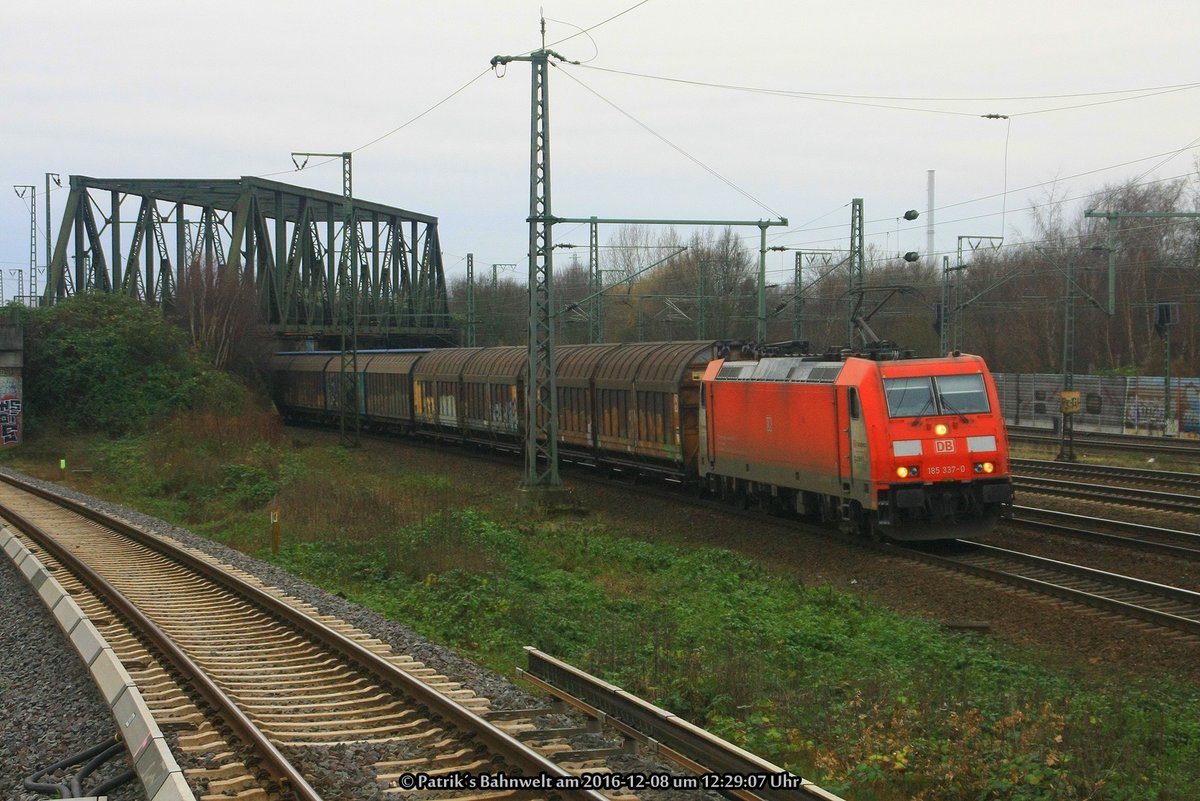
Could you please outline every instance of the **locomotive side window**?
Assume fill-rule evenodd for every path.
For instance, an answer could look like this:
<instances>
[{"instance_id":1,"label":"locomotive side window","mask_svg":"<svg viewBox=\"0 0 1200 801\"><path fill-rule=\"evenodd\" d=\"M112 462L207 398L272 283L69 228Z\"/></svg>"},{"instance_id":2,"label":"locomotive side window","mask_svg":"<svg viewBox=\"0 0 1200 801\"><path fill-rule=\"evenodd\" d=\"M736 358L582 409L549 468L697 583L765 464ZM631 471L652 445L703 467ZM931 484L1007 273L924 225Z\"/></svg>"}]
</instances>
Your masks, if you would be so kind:
<instances>
[{"instance_id":1,"label":"locomotive side window","mask_svg":"<svg viewBox=\"0 0 1200 801\"><path fill-rule=\"evenodd\" d=\"M861 413L857 388L851 386L848 390L848 410L850 419L856 420L861 418Z\"/></svg>"},{"instance_id":2,"label":"locomotive side window","mask_svg":"<svg viewBox=\"0 0 1200 801\"><path fill-rule=\"evenodd\" d=\"M930 413L936 413L931 381L927 376L920 378L902 378L884 379L884 386L890 417L917 417Z\"/></svg>"},{"instance_id":3,"label":"locomotive side window","mask_svg":"<svg viewBox=\"0 0 1200 801\"><path fill-rule=\"evenodd\" d=\"M982 375L948 375L934 378L937 387L939 403L943 413L960 414L989 413L990 409Z\"/></svg>"}]
</instances>

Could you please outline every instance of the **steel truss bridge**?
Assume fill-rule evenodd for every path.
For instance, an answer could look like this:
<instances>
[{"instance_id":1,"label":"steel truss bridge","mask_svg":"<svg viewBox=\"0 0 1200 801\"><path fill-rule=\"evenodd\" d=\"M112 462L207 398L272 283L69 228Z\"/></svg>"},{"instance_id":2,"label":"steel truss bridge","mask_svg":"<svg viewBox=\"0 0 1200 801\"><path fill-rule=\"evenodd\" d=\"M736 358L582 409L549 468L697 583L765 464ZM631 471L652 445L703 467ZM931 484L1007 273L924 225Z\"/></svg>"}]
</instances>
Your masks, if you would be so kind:
<instances>
[{"instance_id":1,"label":"steel truss bridge","mask_svg":"<svg viewBox=\"0 0 1200 801\"><path fill-rule=\"evenodd\" d=\"M124 293L169 309L192 269L233 269L256 286L261 320L274 333L288 335L334 335L348 322L341 317L355 308L358 333L377 338L400 336L454 341L458 334L451 326L436 217L389 206L253 177L234 179L103 179L73 175L41 302L52 303L71 294L89 291ZM357 263L347 265L349 280L339 281L340 260L349 252L358 252ZM357 288L352 304L338 295L340 286ZM358 239L358 247L352 249L347 230Z\"/></svg>"}]
</instances>

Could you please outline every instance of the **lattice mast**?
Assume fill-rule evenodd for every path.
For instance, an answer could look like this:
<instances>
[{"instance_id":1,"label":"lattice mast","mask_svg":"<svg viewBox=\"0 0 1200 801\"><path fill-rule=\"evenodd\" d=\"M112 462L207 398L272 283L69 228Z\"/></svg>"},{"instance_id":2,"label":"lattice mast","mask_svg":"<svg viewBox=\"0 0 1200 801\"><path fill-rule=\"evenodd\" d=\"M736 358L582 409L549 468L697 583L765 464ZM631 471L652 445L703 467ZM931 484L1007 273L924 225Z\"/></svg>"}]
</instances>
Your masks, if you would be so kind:
<instances>
[{"instance_id":1,"label":"lattice mast","mask_svg":"<svg viewBox=\"0 0 1200 801\"><path fill-rule=\"evenodd\" d=\"M465 338L467 347L476 347L476 313L474 291L474 253L467 253L467 280L466 289L467 313Z\"/></svg>"},{"instance_id":2,"label":"lattice mast","mask_svg":"<svg viewBox=\"0 0 1200 801\"><path fill-rule=\"evenodd\" d=\"M343 193L343 247L337 274L338 326L340 341L340 362L339 379L340 401L340 434L343 445L355 447L359 445L360 428L358 375L357 364L359 269L359 236L352 189L352 153L344 152L338 155L342 161Z\"/></svg>"},{"instance_id":3,"label":"lattice mast","mask_svg":"<svg viewBox=\"0 0 1200 801\"><path fill-rule=\"evenodd\" d=\"M30 208L30 240L29 245L30 251L29 268L31 287L35 279L37 259L37 239L36 204L36 185L14 185L14 190L20 198L25 200L27 191ZM24 290L23 270L10 271L15 272L18 278L18 286L17 299L23 303L27 301L23 298Z\"/></svg>"},{"instance_id":4,"label":"lattice mast","mask_svg":"<svg viewBox=\"0 0 1200 801\"><path fill-rule=\"evenodd\" d=\"M529 208L529 277L528 360L526 378L525 489L561 487L558 469L557 426L557 399L552 298L553 254L550 167L550 130L548 76L550 57L566 62L563 56L545 47L545 18L541 22L542 47L526 56L495 56L491 62L493 68L515 61L530 61L531 67L530 203Z\"/></svg>"},{"instance_id":5,"label":"lattice mast","mask_svg":"<svg viewBox=\"0 0 1200 801\"><path fill-rule=\"evenodd\" d=\"M864 286L865 280L863 198L853 198L852 203L849 264L848 293L850 308L848 324L847 346L853 349L856 329L856 318L860 315L864 297Z\"/></svg>"},{"instance_id":6,"label":"lattice mast","mask_svg":"<svg viewBox=\"0 0 1200 801\"><path fill-rule=\"evenodd\" d=\"M298 156L311 156L340 158L342 163L342 207L343 215L342 252L338 264L335 286L337 328L340 340L339 395L339 427L342 444L353 447L359 444L360 438L359 379L357 367L359 268L360 238L352 191L352 156L351 152L331 153L294 153L293 160ZM332 224L330 220L330 248L333 241Z\"/></svg>"}]
</instances>

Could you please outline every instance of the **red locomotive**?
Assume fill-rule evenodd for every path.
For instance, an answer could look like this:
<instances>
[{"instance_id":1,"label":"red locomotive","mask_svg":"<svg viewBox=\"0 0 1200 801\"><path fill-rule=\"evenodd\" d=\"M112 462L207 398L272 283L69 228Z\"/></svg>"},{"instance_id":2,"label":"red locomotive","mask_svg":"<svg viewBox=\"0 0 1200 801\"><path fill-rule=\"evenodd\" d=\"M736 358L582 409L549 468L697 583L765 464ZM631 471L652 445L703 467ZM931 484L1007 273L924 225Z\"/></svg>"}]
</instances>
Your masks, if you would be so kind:
<instances>
[{"instance_id":1,"label":"red locomotive","mask_svg":"<svg viewBox=\"0 0 1200 801\"><path fill-rule=\"evenodd\" d=\"M718 359L709 365L703 377L700 474L711 491L742 499L756 498L769 505L872 534L900 540L936 539L985 534L1000 516L1010 515L1012 496L1006 432L992 378L981 357L964 355L943 358L879 361L852 357L833 363L786 357L730 362Z\"/></svg>"},{"instance_id":2,"label":"red locomotive","mask_svg":"<svg viewBox=\"0 0 1200 801\"><path fill-rule=\"evenodd\" d=\"M558 350L559 451L563 458L591 465L664 475L739 501L793 512L869 534L905 541L978 535L1011 512L1012 494L1006 433L993 381L982 359L972 356L883 361L865 358L773 357L750 359L726 343L712 341L561 346ZM523 444L525 348L516 347L359 353L359 414L367 427L410 432L513 450ZM277 405L287 418L330 422L339 416L341 359L334 352L278 353L273 364Z\"/></svg>"}]
</instances>

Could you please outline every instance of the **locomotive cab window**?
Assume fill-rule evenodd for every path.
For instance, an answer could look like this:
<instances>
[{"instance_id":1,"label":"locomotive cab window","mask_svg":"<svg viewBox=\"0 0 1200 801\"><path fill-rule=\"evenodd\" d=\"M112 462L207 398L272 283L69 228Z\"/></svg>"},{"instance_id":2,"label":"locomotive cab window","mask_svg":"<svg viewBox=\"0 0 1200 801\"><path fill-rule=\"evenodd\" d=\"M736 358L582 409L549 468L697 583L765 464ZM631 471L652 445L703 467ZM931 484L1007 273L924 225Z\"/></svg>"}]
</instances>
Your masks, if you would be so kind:
<instances>
[{"instance_id":1,"label":"locomotive cab window","mask_svg":"<svg viewBox=\"0 0 1200 801\"><path fill-rule=\"evenodd\" d=\"M958 415L988 413L990 408L982 375L971 375L955 375L932 377L884 379L884 385L890 418L919 417L931 415Z\"/></svg>"},{"instance_id":2,"label":"locomotive cab window","mask_svg":"<svg viewBox=\"0 0 1200 801\"><path fill-rule=\"evenodd\" d=\"M990 409L982 375L958 375L940 376L934 379L938 393L939 404L944 414L965 414L988 413Z\"/></svg>"},{"instance_id":3,"label":"locomotive cab window","mask_svg":"<svg viewBox=\"0 0 1200 801\"><path fill-rule=\"evenodd\" d=\"M931 378L923 377L920 378L902 378L884 379L884 386L890 417L916 417L936 413Z\"/></svg>"}]
</instances>

